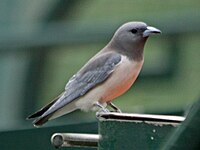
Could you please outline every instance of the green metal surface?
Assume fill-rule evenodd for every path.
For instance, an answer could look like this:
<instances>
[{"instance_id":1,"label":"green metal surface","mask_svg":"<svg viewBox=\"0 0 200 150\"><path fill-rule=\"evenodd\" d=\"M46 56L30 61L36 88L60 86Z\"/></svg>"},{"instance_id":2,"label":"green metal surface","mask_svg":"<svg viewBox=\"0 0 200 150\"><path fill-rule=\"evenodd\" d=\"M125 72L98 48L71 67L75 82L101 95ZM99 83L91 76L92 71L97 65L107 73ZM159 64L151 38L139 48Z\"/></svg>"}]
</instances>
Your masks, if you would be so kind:
<instances>
[{"instance_id":1,"label":"green metal surface","mask_svg":"<svg viewBox=\"0 0 200 150\"><path fill-rule=\"evenodd\" d=\"M195 102L191 108L186 118L186 119L181 126L178 127L176 131L172 134L167 142L166 141L164 148L163 146L163 150L200 150L200 117L199 119L200 113L200 98L199 101Z\"/></svg>"},{"instance_id":2,"label":"green metal surface","mask_svg":"<svg viewBox=\"0 0 200 150\"><path fill-rule=\"evenodd\" d=\"M19 149L22 150L26 149L31 150L42 150L46 149L50 150L56 149L51 144L50 140L52 135L56 133L77 133L76 135L75 141L77 141L76 138L81 139L78 135L89 134L95 134L100 136L100 140L97 140L98 146L98 150L154 150L158 149L168 141L169 136L174 130L184 119L183 117L170 116L160 115L136 114L118 113L105 113L100 115L98 124L100 125L97 132L97 123L90 123L74 124L54 127L36 128L23 130L13 131L0 132L0 149L3 150ZM84 144L80 147L73 147L73 144L63 144L66 145L60 149L65 149L73 150L84 149L88 150L92 148L84 148ZM177 134L180 139L182 136ZM190 133L194 133L191 130Z\"/></svg>"},{"instance_id":3,"label":"green metal surface","mask_svg":"<svg viewBox=\"0 0 200 150\"><path fill-rule=\"evenodd\" d=\"M173 131L178 124L172 123L159 122L147 121L142 121L120 120L116 120L110 119L104 120L104 119L99 121L99 133L102 137L99 143L99 150L150 150L154 150L158 149L161 144L166 142L167 140L166 138L169 133Z\"/></svg>"}]
</instances>

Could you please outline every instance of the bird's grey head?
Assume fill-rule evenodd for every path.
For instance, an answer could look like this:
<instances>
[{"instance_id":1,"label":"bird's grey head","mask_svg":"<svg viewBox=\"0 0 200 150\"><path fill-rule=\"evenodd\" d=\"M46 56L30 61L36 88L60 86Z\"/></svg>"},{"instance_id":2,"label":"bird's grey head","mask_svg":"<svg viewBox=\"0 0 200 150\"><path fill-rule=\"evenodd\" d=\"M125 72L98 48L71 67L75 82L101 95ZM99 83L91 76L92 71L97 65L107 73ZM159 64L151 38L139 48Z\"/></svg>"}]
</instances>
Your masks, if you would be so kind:
<instances>
[{"instance_id":1,"label":"bird's grey head","mask_svg":"<svg viewBox=\"0 0 200 150\"><path fill-rule=\"evenodd\" d=\"M121 52L134 57L140 57L136 55L142 55L143 57L143 51L144 45L148 37L153 34L161 33L161 31L153 27L147 25L146 23L142 22L130 22L123 24L115 33L110 43L111 46L112 44L112 48L118 49Z\"/></svg>"}]
</instances>

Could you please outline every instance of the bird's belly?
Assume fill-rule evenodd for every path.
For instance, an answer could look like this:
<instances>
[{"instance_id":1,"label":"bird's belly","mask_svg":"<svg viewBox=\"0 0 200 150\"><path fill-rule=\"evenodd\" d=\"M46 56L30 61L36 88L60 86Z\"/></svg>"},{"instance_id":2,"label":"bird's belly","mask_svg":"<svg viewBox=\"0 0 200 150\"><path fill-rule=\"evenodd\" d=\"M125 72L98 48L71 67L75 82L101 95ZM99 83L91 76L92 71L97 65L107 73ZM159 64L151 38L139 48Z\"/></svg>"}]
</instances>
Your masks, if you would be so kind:
<instances>
[{"instance_id":1,"label":"bird's belly","mask_svg":"<svg viewBox=\"0 0 200 150\"><path fill-rule=\"evenodd\" d=\"M128 90L135 81L138 76L139 73L141 69L143 62L132 62L134 63L124 66L118 66L122 68L120 68L116 70L117 71L113 73L112 77L110 77L104 86L104 92L100 101L101 102L108 102L112 100L121 95Z\"/></svg>"},{"instance_id":2,"label":"bird's belly","mask_svg":"<svg viewBox=\"0 0 200 150\"><path fill-rule=\"evenodd\" d=\"M133 84L137 77L135 74L133 77L130 77L127 79L122 80L116 83L116 85L112 87L108 86L109 87L104 89L106 89L100 101L101 102L107 102L112 100L126 92L131 86Z\"/></svg>"}]
</instances>

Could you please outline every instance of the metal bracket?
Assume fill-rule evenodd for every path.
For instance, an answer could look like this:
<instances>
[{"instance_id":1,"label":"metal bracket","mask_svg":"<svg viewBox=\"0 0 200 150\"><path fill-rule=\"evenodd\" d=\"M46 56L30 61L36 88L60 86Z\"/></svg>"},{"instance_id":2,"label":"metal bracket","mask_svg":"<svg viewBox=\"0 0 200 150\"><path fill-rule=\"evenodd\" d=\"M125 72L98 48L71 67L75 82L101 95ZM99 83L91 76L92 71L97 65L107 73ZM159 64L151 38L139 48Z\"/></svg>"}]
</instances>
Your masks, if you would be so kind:
<instances>
[{"instance_id":1,"label":"metal bracket","mask_svg":"<svg viewBox=\"0 0 200 150\"><path fill-rule=\"evenodd\" d=\"M111 112L107 113L99 113L97 118L99 119L100 127L100 128L104 126L101 126L102 122L105 126L109 126L109 121L114 121L115 125L119 124L120 122L120 125L122 121L126 123L127 122L132 122L132 124L133 124L139 121L140 122L149 123L149 122L156 125L155 128L156 128L158 124L165 125L173 125L173 127L174 127L186 119L184 117L176 116L159 115L143 114L136 114L120 113L116 113ZM54 147L58 148L63 147L93 147L97 148L99 142L104 142L105 135L104 134L103 135L101 130L105 130L102 128L103 129L99 130L99 135L97 134L85 134L65 133L56 133L52 135L51 142L52 143ZM129 133L130 128L124 129L124 128L120 130L124 130ZM146 124L146 126L151 126L151 124ZM109 131L112 133L105 133L110 134L113 133L111 132L113 131ZM131 124L127 124L128 127ZM115 130L115 127L111 129Z\"/></svg>"}]
</instances>

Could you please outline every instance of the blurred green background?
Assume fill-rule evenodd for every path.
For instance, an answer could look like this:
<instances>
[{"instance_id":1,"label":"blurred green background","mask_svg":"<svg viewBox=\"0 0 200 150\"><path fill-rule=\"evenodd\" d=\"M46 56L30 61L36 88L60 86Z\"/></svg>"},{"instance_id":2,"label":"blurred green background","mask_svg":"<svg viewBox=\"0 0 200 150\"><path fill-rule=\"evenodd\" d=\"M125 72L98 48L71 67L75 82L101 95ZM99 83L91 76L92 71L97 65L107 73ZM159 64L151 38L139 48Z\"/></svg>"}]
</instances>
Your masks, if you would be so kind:
<instances>
[{"instance_id":1,"label":"blurred green background","mask_svg":"<svg viewBox=\"0 0 200 150\"><path fill-rule=\"evenodd\" d=\"M162 31L162 35L151 37L148 41L145 48L145 63L141 73L137 81L131 89L125 94L113 101L124 112L168 114L183 114L184 110L198 98L200 93L200 22L200 0L186 0L178 1L170 0L166 1L154 0L137 0L133 1L129 0L112 0L108 1L104 0L75 0L14 0L0 0L0 102L0 130L6 130L28 128L32 127L31 122L24 120L27 116L47 103L63 91L65 85L70 77L77 72L84 63L104 46L110 39L117 28L122 24L129 21L143 21L150 25L158 28ZM79 122L86 122L95 121L95 113L81 113L77 111L68 115L55 120L45 125L46 126Z\"/></svg>"}]
</instances>

